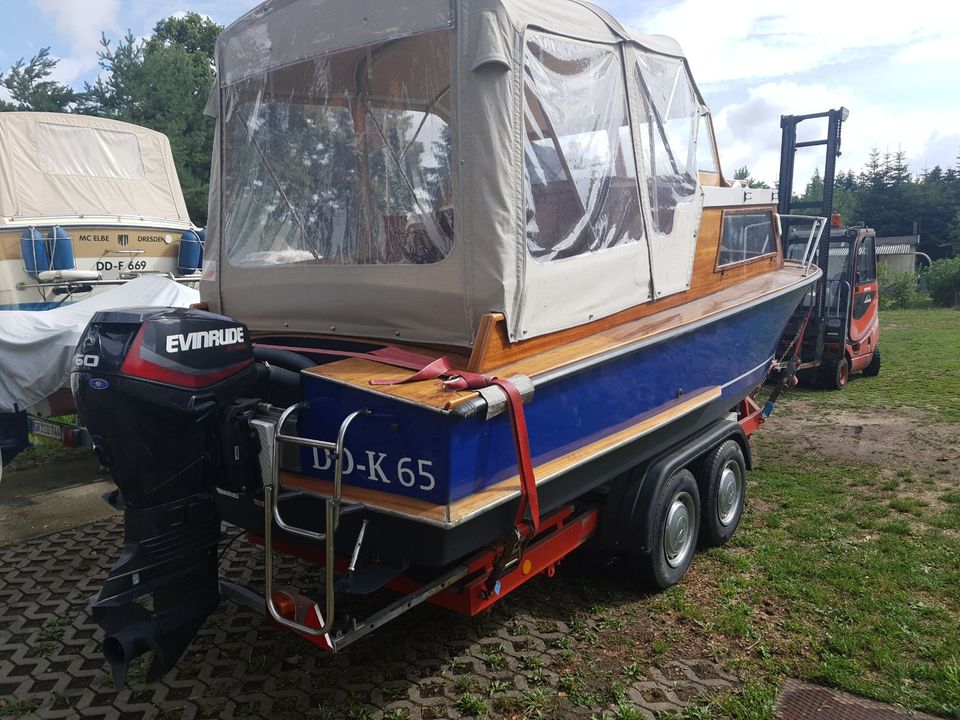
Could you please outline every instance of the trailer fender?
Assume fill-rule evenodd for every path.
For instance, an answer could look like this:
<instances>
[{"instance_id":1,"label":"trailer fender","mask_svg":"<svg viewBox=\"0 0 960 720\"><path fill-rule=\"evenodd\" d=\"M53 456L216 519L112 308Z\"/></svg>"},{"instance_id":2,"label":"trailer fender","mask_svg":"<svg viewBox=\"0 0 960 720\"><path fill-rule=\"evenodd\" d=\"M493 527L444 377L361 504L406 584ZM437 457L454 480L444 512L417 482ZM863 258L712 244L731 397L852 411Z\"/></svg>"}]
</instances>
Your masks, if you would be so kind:
<instances>
[{"instance_id":1,"label":"trailer fender","mask_svg":"<svg viewBox=\"0 0 960 720\"><path fill-rule=\"evenodd\" d=\"M709 427L703 432L680 443L670 450L645 465L639 466L617 478L610 494L610 498L617 498L616 508L616 531L612 533L616 549L636 554L647 554L652 546L655 513L654 500L661 485L675 472L690 465L717 445L729 439L735 440L741 447L748 468L752 467L749 445L745 434L739 424L732 420L722 420ZM609 519L614 520L612 512L607 514Z\"/></svg>"}]
</instances>

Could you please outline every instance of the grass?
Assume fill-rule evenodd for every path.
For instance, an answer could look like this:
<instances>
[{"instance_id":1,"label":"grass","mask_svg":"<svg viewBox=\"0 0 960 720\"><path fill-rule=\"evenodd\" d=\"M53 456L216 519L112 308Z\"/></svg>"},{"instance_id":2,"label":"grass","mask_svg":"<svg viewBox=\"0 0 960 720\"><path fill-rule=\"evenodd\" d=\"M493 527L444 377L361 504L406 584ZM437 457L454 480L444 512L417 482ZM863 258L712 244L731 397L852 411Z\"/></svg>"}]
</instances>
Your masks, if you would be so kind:
<instances>
[{"instance_id":1,"label":"grass","mask_svg":"<svg viewBox=\"0 0 960 720\"><path fill-rule=\"evenodd\" d=\"M865 379L855 374L843 393L826 393L818 389L798 388L797 394L813 402L818 406L844 410L862 410L912 408L930 412L940 421L960 423L960 368L957 363L960 352L960 312L950 309L933 308L921 310L885 310L880 313L881 333L879 345L882 355L882 368L879 377Z\"/></svg>"},{"instance_id":2,"label":"grass","mask_svg":"<svg viewBox=\"0 0 960 720\"><path fill-rule=\"evenodd\" d=\"M76 448L68 448L59 441L41 436L31 434L29 438L32 446L18 454L6 469L10 471L15 471L47 464L62 462L87 456L92 452L88 449ZM58 417L48 418L52 421L67 424L71 424L77 421L77 415L66 415Z\"/></svg>"},{"instance_id":3,"label":"grass","mask_svg":"<svg viewBox=\"0 0 960 720\"><path fill-rule=\"evenodd\" d=\"M777 693L785 677L795 677L914 710L960 720L960 481L957 467L920 462L921 456L900 457L880 465L868 447L846 455L825 456L816 439L834 431L822 424L834 408L900 418L915 431L920 455L928 444L956 449L960 437L960 312L934 309L882 312L883 370L878 378L855 378L844 391L802 390L788 393L781 401L787 412L753 438L755 467L750 476L748 506L737 534L728 546L699 553L686 581L666 592L628 602L601 603L590 612L599 628L598 645L609 655L616 637L654 617L661 632L644 646L645 662L665 661L699 647L716 655L746 683L735 690L692 705L677 717L772 720ZM588 700L602 680L590 677L568 688ZM626 718L630 711L607 679L605 698ZM637 669L624 657L620 666L629 681Z\"/></svg>"}]
</instances>

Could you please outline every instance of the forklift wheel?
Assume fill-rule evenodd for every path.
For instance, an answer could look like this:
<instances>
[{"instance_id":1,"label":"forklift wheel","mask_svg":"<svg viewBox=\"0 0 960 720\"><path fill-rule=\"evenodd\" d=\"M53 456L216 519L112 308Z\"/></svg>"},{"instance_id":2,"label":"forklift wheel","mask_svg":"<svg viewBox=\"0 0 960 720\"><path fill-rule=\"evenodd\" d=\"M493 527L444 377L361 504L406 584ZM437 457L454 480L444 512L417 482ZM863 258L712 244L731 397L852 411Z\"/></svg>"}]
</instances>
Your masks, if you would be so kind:
<instances>
[{"instance_id":1,"label":"forklift wheel","mask_svg":"<svg viewBox=\"0 0 960 720\"><path fill-rule=\"evenodd\" d=\"M704 458L697 473L702 513L700 536L701 544L707 547L724 545L733 535L739 524L744 505L746 482L746 465L740 445L734 440L728 440L713 448Z\"/></svg>"},{"instance_id":2,"label":"forklift wheel","mask_svg":"<svg viewBox=\"0 0 960 720\"><path fill-rule=\"evenodd\" d=\"M652 535L651 552L639 557L641 577L649 587L664 590L680 581L689 567L697 544L700 522L700 507L698 486L690 470L682 469L667 478L657 490L655 497L654 531Z\"/></svg>"},{"instance_id":3,"label":"forklift wheel","mask_svg":"<svg viewBox=\"0 0 960 720\"><path fill-rule=\"evenodd\" d=\"M874 377L879 374L881 366L881 356L879 347L876 347L873 352L873 355L870 363L863 369L863 373L865 376Z\"/></svg>"},{"instance_id":4,"label":"forklift wheel","mask_svg":"<svg viewBox=\"0 0 960 720\"><path fill-rule=\"evenodd\" d=\"M849 365L847 359L843 358L824 361L821 366L820 379L822 386L828 389L841 390L846 386L849 376Z\"/></svg>"}]
</instances>

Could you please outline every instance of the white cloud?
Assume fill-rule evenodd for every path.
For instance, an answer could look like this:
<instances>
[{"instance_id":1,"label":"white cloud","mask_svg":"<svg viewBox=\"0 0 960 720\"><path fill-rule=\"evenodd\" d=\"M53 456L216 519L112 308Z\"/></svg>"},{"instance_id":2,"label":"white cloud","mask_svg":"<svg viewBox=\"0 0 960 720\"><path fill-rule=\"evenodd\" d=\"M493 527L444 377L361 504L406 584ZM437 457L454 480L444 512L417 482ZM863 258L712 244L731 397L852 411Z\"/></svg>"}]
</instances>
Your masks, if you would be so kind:
<instances>
[{"instance_id":1,"label":"white cloud","mask_svg":"<svg viewBox=\"0 0 960 720\"><path fill-rule=\"evenodd\" d=\"M56 80L70 84L97 65L97 53L100 49L101 31L116 35L121 30L119 24L120 0L33 0L34 4L46 15L52 19L54 28L62 43L68 45L70 49L69 55L62 58L53 76Z\"/></svg>"},{"instance_id":2,"label":"white cloud","mask_svg":"<svg viewBox=\"0 0 960 720\"><path fill-rule=\"evenodd\" d=\"M722 97L726 106L712 102L723 166L728 175L746 163L754 175L771 182L779 176L779 115L822 111L842 103L851 109L850 121L844 126L843 153L837 167L859 169L866 162L871 146L891 152L903 149L914 173L936 164L953 165L960 142L960 93L953 91L960 73L960 11L938 0L878 4L872 0L806 0L800 2L680 0L634 11L633 17L621 0L599 0L603 5L619 7L621 19L641 31L669 35L681 42L696 80L708 101ZM798 160L798 178L802 170L816 163Z\"/></svg>"},{"instance_id":3,"label":"white cloud","mask_svg":"<svg viewBox=\"0 0 960 720\"><path fill-rule=\"evenodd\" d=\"M871 148L876 147L882 152L903 151L913 171L918 172L935 164L947 165L960 146L960 107L946 108L936 113L878 103L863 96L854 88L821 84L800 84L790 81L764 83L751 89L745 102L727 105L715 112L715 127L718 138L718 147L725 173L731 176L738 167L748 165L752 175L773 184L779 173L780 136L779 117L786 114L800 114L834 108L836 98L841 96L852 110L843 127L841 155L837 162L838 170L859 169L867 158ZM824 155L821 149L798 152L796 163L796 185L800 184L812 174L814 167L823 168ZM808 131L800 140L820 139L826 134L825 126L808 125Z\"/></svg>"},{"instance_id":4,"label":"white cloud","mask_svg":"<svg viewBox=\"0 0 960 720\"><path fill-rule=\"evenodd\" d=\"M705 0L684 0L653 14L628 18L628 22L644 31L669 35L680 40L700 84L727 83L749 79L784 77L849 59L855 59L879 48L887 48L910 56L914 53L922 54L930 44L949 49L960 32L960 11L944 12L944 5L934 0L915 0L909 3L885 3L881 7L871 0L806 0L802 2L772 3L767 0L741 0L735 4Z\"/></svg>"}]
</instances>

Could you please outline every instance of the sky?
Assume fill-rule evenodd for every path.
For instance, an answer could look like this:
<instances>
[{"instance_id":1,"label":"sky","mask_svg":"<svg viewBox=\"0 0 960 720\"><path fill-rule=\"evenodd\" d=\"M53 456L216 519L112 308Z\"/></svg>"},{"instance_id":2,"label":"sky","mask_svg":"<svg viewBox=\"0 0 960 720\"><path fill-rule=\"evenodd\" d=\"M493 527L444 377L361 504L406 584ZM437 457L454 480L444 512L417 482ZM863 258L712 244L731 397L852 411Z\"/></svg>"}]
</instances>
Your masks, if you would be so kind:
<instances>
[{"instance_id":1,"label":"sky","mask_svg":"<svg viewBox=\"0 0 960 720\"><path fill-rule=\"evenodd\" d=\"M903 151L914 174L930 168L958 166L960 143L960 4L944 0L915 0L897 3L855 0L597 0L624 24L643 32L668 35L681 42L699 89L713 112L722 167L729 178L739 166L748 166L753 176L774 183L778 176L781 114L808 114L844 105L851 112L844 126L840 170L860 170L874 146L882 152ZM156 20L191 9L226 25L257 4L251 0L0 0L5 14L0 30L0 71L46 46L61 60L54 79L79 87L98 76L97 56L101 31L111 38L121 37L128 29L138 36L148 36ZM798 158L798 180L823 162L811 155Z\"/></svg>"}]
</instances>

